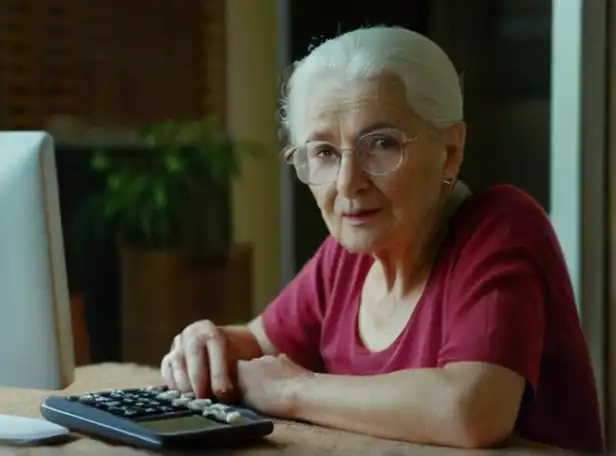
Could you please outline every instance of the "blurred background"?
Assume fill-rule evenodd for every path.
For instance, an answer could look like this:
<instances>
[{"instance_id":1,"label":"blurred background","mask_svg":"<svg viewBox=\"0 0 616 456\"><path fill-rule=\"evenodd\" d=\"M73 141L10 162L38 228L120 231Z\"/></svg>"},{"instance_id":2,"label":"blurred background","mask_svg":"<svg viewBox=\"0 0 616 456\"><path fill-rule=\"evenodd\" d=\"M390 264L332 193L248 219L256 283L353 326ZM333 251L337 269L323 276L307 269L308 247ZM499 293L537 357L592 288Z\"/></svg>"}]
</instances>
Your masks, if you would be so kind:
<instances>
[{"instance_id":1,"label":"blurred background","mask_svg":"<svg viewBox=\"0 0 616 456\"><path fill-rule=\"evenodd\" d=\"M207 317L219 323L244 322L259 313L304 264L327 234L310 194L279 157L276 116L279 77L291 62L305 56L309 46L361 25L402 25L431 37L448 52L463 78L469 134L462 177L475 189L498 183L512 183L531 193L552 217L569 265L594 362L609 427L616 408L609 386L615 340L611 336L615 256L610 240L616 209L616 192L609 186L611 169L616 169L611 136L612 66L611 28L613 11L608 0L393 0L342 2L319 0L0 0L0 129L46 129L53 134L56 146L66 252L80 363L123 361L157 365L175 334L192 321Z\"/></svg>"}]
</instances>

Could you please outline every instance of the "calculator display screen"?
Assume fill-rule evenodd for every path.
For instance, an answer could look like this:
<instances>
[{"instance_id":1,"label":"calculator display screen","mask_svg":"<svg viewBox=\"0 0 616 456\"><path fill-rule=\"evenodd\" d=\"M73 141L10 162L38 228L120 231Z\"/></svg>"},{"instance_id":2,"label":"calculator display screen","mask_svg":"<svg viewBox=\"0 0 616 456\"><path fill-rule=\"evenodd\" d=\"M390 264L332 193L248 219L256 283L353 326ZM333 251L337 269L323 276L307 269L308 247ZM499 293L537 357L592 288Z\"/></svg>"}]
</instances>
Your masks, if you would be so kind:
<instances>
[{"instance_id":1,"label":"calculator display screen","mask_svg":"<svg viewBox=\"0 0 616 456\"><path fill-rule=\"evenodd\" d=\"M170 434L196 432L202 430L225 426L225 425L212 420L195 415L190 415L188 416L162 419L150 421L139 421L139 425L157 434Z\"/></svg>"}]
</instances>

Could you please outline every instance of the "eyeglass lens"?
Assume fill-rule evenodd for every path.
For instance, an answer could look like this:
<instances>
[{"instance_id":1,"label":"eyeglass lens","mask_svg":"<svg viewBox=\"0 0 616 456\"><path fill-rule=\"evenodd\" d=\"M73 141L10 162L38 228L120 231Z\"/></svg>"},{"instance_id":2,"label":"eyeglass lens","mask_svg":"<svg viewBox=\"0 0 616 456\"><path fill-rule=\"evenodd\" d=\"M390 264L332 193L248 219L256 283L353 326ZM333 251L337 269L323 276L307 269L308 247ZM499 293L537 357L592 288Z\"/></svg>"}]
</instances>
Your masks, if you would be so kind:
<instances>
[{"instance_id":1,"label":"eyeglass lens","mask_svg":"<svg viewBox=\"0 0 616 456\"><path fill-rule=\"evenodd\" d=\"M395 133L381 132L366 135L360 138L353 151L356 159L361 168L369 174L378 175L388 174L396 169L402 161L403 155L403 139L398 137ZM310 141L298 149L294 155L294 163L297 170L298 177L302 182L316 184L330 182L336 179L343 156L342 151L331 143L323 141Z\"/></svg>"}]
</instances>

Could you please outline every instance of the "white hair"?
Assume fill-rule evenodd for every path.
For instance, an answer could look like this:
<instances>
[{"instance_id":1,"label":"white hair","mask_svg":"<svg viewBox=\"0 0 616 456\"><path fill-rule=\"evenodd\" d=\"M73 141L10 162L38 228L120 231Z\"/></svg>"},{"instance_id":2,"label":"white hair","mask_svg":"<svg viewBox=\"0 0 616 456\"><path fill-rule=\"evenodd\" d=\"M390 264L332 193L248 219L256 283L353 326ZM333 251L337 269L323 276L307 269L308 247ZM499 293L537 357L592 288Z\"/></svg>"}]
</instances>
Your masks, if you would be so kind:
<instances>
[{"instance_id":1,"label":"white hair","mask_svg":"<svg viewBox=\"0 0 616 456\"><path fill-rule=\"evenodd\" d=\"M399 27L374 26L351 31L326 41L316 47L303 59L295 63L292 73L284 89L286 93L281 101L281 118L283 127L293 140L296 123L300 117L306 98L315 79L327 73L340 76L342 83L372 79L384 73L394 74L405 84L408 104L417 115L438 129L446 128L463 120L463 96L459 77L453 64L444 51L437 45L426 37L416 32Z\"/></svg>"}]
</instances>

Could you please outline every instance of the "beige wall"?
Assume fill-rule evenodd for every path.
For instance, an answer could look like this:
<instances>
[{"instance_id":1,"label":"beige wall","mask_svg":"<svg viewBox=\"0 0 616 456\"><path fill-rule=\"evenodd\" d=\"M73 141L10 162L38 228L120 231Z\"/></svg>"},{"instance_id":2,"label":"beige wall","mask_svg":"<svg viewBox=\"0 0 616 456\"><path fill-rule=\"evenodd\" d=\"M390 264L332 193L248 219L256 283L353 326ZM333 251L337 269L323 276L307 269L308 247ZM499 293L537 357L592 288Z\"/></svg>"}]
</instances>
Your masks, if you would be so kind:
<instances>
[{"instance_id":1,"label":"beige wall","mask_svg":"<svg viewBox=\"0 0 616 456\"><path fill-rule=\"evenodd\" d=\"M267 148L267 156L245 162L243 176L233 185L234 237L237 242L250 242L254 249L254 303L256 312L261 311L279 290L279 175L278 144L276 132L275 113L277 88L276 33L276 0L226 0L227 40L227 119L229 129L234 136L258 141Z\"/></svg>"}]
</instances>

